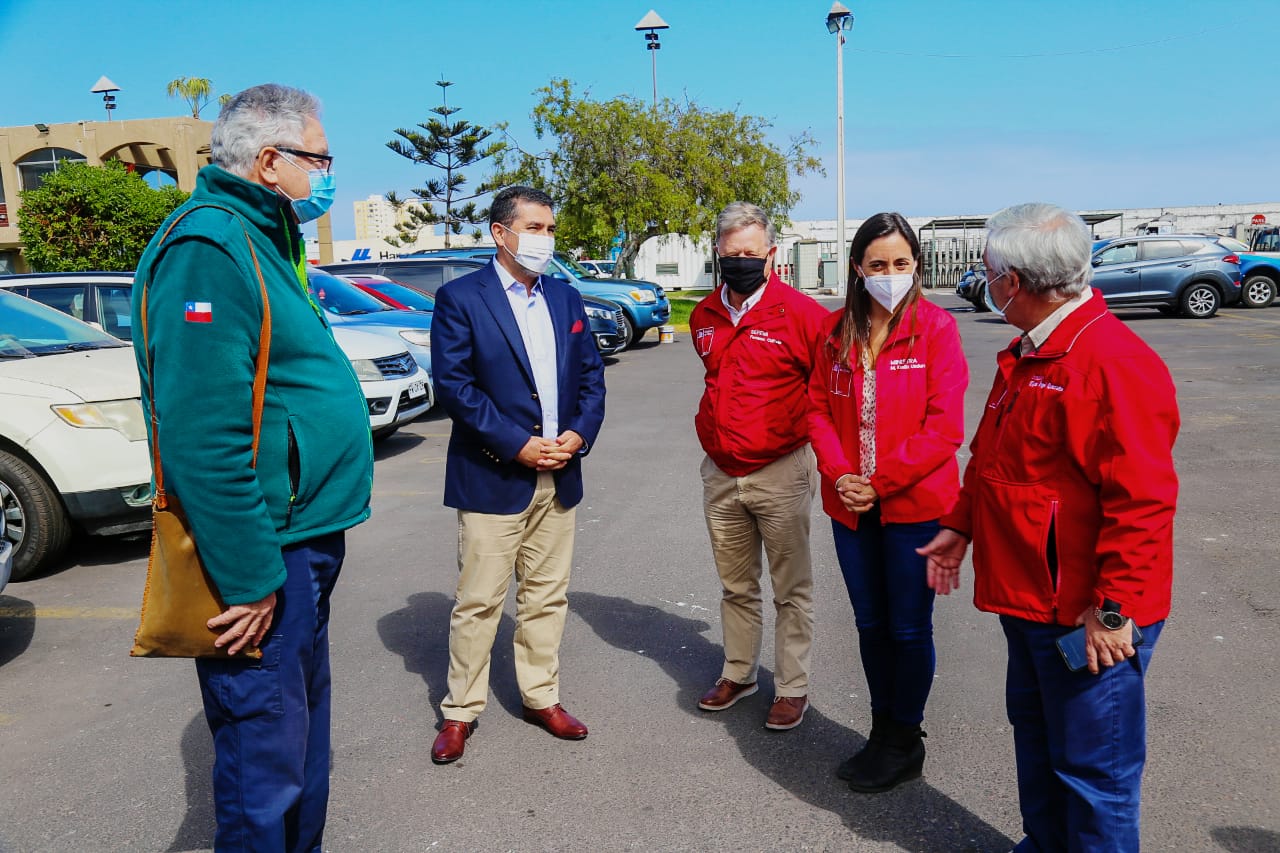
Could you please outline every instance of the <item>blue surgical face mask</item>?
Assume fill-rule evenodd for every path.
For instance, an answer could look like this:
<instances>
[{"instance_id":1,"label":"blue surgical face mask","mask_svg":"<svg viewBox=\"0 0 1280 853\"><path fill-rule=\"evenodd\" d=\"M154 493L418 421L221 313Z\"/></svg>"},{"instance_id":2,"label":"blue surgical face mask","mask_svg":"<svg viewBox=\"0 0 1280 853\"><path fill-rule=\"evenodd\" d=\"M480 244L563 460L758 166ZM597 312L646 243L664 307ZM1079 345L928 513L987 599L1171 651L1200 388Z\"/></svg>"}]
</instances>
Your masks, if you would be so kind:
<instances>
[{"instance_id":1,"label":"blue surgical face mask","mask_svg":"<svg viewBox=\"0 0 1280 853\"><path fill-rule=\"evenodd\" d=\"M308 197L300 199L293 199L277 185L277 191L291 202L292 208L300 224L317 219L326 213L332 205L336 189L336 179L332 172L318 169L306 170L285 156L285 161L297 168L307 172L310 184L310 193Z\"/></svg>"},{"instance_id":2,"label":"blue surgical face mask","mask_svg":"<svg viewBox=\"0 0 1280 853\"><path fill-rule=\"evenodd\" d=\"M1002 319L1005 319L1005 312L1017 294L1011 295L1003 307L997 307L992 299L990 285L994 282L1004 277L1008 273L1002 273L993 279L989 279L983 290L983 298L986 305L990 311L998 316Z\"/></svg>"}]
</instances>

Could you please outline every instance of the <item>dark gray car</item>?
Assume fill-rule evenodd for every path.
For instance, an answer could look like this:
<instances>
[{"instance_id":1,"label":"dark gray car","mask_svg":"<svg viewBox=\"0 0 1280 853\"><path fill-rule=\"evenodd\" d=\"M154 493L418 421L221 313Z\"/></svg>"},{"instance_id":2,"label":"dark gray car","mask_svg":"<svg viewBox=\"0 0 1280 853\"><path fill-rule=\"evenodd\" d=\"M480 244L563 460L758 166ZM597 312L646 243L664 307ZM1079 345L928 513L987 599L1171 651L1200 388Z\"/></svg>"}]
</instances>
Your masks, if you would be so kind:
<instances>
[{"instance_id":1,"label":"dark gray car","mask_svg":"<svg viewBox=\"0 0 1280 853\"><path fill-rule=\"evenodd\" d=\"M1200 235L1175 235L1161 234L1114 238L1095 242L1092 263L1094 268L1093 283L1111 307L1154 305L1167 314L1181 312L1184 316L1201 319L1212 317L1222 305L1233 305L1241 298L1239 244L1229 238Z\"/></svg>"}]
</instances>

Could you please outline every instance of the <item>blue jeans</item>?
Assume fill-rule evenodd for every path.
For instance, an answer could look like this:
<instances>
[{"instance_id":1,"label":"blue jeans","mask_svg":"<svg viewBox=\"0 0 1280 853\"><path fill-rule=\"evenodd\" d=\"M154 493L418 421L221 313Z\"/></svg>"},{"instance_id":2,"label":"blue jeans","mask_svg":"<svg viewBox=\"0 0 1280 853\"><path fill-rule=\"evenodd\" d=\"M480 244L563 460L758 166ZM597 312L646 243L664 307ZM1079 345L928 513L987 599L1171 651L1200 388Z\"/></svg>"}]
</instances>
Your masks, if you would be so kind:
<instances>
[{"instance_id":1,"label":"blue jeans","mask_svg":"<svg viewBox=\"0 0 1280 853\"><path fill-rule=\"evenodd\" d=\"M330 679L328 633L330 597L345 554L344 534L339 531L282 549L288 577L278 591L272 627L261 647L264 655L260 663L237 659L196 659L206 718L214 741L213 785L217 826L215 851L320 851L328 800L330 743Z\"/></svg>"},{"instance_id":2,"label":"blue jeans","mask_svg":"<svg viewBox=\"0 0 1280 853\"><path fill-rule=\"evenodd\" d=\"M1020 853L1056 853L1060 851L1139 851L1140 841L1139 811L1142 773L1145 761L1145 711L1144 678L1164 621L1141 627L1145 639L1134 657L1092 675L1088 670L1068 671L1055 642L1071 628L1000 616L1009 651L1006 691L1008 716L1014 731L1020 806L1026 838L1014 849Z\"/></svg>"},{"instance_id":3,"label":"blue jeans","mask_svg":"<svg viewBox=\"0 0 1280 853\"><path fill-rule=\"evenodd\" d=\"M932 621L934 593L926 584L926 560L914 551L928 543L940 529L937 521L881 524L879 506L860 516L856 532L836 521L832 521L835 549L854 612L859 638L859 648L874 714L885 714L901 724L917 725L922 722L926 702L932 685L936 662Z\"/></svg>"}]
</instances>

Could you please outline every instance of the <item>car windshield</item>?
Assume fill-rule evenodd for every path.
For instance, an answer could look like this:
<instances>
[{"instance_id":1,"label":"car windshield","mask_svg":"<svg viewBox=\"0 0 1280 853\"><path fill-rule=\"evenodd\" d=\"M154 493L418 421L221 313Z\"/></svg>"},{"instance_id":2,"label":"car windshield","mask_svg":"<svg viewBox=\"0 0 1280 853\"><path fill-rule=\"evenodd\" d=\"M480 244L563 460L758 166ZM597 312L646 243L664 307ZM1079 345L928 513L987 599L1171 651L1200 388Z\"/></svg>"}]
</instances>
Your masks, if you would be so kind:
<instances>
[{"instance_id":1,"label":"car windshield","mask_svg":"<svg viewBox=\"0 0 1280 853\"><path fill-rule=\"evenodd\" d=\"M594 276L595 274L564 253L556 252L555 259L579 278L589 278Z\"/></svg>"},{"instance_id":2,"label":"car windshield","mask_svg":"<svg viewBox=\"0 0 1280 853\"><path fill-rule=\"evenodd\" d=\"M308 285L311 292L326 312L344 316L367 314L395 309L345 280L314 270L308 270Z\"/></svg>"},{"instance_id":3,"label":"car windshield","mask_svg":"<svg viewBox=\"0 0 1280 853\"><path fill-rule=\"evenodd\" d=\"M1248 246L1241 241L1228 237L1221 237L1218 241L1220 245L1232 252L1248 252Z\"/></svg>"},{"instance_id":4,"label":"car windshield","mask_svg":"<svg viewBox=\"0 0 1280 853\"><path fill-rule=\"evenodd\" d=\"M434 310L434 298L428 295L393 281L365 280L362 284L387 296L410 309L429 312Z\"/></svg>"},{"instance_id":5,"label":"car windshield","mask_svg":"<svg viewBox=\"0 0 1280 853\"><path fill-rule=\"evenodd\" d=\"M104 348L124 347L128 344L57 310L7 291L0 290L0 359L28 358L47 355Z\"/></svg>"}]
</instances>

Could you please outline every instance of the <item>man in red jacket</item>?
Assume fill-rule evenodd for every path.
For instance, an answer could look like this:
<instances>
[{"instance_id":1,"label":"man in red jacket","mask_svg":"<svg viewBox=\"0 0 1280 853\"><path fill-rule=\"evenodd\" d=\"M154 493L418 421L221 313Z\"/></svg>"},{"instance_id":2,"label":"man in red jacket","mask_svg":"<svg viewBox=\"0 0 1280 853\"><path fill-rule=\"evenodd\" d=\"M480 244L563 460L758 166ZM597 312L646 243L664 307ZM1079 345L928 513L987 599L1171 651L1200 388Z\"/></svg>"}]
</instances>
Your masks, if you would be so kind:
<instances>
[{"instance_id":1,"label":"man in red jacket","mask_svg":"<svg viewBox=\"0 0 1280 853\"><path fill-rule=\"evenodd\" d=\"M809 520L818 479L806 427L808 378L819 328L827 313L817 302L784 284L773 272L776 253L775 230L764 211L749 202L733 202L718 216L716 245L722 284L694 308L690 321L696 352L704 360L706 386L694 424L707 457L700 468L704 487L704 511L723 592L721 607L725 656L721 679L698 702L703 711L721 711L757 691L756 678L763 630L761 546L768 557L775 603L775 697L764 725L772 730L789 730L799 725L808 706L808 672L813 630Z\"/></svg>"},{"instance_id":2,"label":"man in red jacket","mask_svg":"<svg viewBox=\"0 0 1280 853\"><path fill-rule=\"evenodd\" d=\"M1109 313L1101 294L1089 288L1091 235L1079 216L1052 205L1023 203L1000 212L987 221L987 299L997 313L1024 333L998 356L998 372L974 440L959 503L927 547L929 584L944 595L957 587L960 562L972 540L975 605L999 615L1009 648L1005 702L1014 731L1021 813L1026 836L1015 851L1138 851L1141 777L1145 760L1144 677L1170 605L1172 577L1172 530L1178 485L1171 453L1180 420L1168 367L1135 333ZM1073 626L1082 626L1083 667L1073 670L1066 661Z\"/></svg>"}]
</instances>

